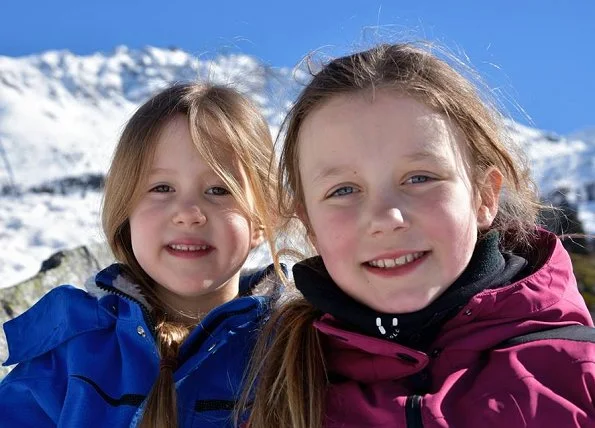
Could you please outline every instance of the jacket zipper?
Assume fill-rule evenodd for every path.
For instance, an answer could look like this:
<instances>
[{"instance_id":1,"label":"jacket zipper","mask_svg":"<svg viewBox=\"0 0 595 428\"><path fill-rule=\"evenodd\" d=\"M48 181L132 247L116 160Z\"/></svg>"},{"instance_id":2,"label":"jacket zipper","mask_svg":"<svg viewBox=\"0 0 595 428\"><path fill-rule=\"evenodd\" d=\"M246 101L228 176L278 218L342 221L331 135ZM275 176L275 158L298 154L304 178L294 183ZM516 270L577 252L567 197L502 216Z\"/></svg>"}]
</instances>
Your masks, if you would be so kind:
<instances>
[{"instance_id":1,"label":"jacket zipper","mask_svg":"<svg viewBox=\"0 0 595 428\"><path fill-rule=\"evenodd\" d=\"M421 405L422 397L418 395L407 396L405 411L406 409L406 416L407 428L423 428L423 425L421 413Z\"/></svg>"},{"instance_id":2,"label":"jacket zipper","mask_svg":"<svg viewBox=\"0 0 595 428\"><path fill-rule=\"evenodd\" d=\"M102 284L103 283L96 282L97 287L109 293L128 300L138 304L142 311L145 319L145 322L150 329L153 337L155 337L155 322L153 317L148 309L141 302L124 292L114 287L108 287Z\"/></svg>"},{"instance_id":3,"label":"jacket zipper","mask_svg":"<svg viewBox=\"0 0 595 428\"><path fill-rule=\"evenodd\" d=\"M194 411L198 413L208 411L225 410L230 411L234 409L236 402L231 400L212 400L196 400ZM149 310L138 300L114 287L108 287L96 282L98 287L110 293L138 304L145 316L145 320L151 331L155 337L155 325L154 320ZM224 320L232 316L243 314L252 310L253 305L244 309L221 314L212 321L209 326L209 330L215 330L217 326L221 324ZM203 331L193 344L192 348L200 348L211 333L203 327ZM144 396L133 395L137 402L140 398L142 403Z\"/></svg>"}]
</instances>

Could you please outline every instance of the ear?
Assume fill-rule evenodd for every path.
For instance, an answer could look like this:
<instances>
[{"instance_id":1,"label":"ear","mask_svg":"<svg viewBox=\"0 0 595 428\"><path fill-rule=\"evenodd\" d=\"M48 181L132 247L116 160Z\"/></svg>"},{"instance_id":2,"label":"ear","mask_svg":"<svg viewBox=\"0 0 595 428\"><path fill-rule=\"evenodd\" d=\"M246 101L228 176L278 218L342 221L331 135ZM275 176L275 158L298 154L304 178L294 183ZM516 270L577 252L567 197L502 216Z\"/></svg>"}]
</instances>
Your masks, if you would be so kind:
<instances>
[{"instance_id":1,"label":"ear","mask_svg":"<svg viewBox=\"0 0 595 428\"><path fill-rule=\"evenodd\" d=\"M490 167L484 174L483 178L479 183L480 194L479 195L479 203L477 211L477 222L479 230L484 230L489 228L495 218L498 211L500 193L502 184L503 177L500 171L494 167Z\"/></svg>"},{"instance_id":2,"label":"ear","mask_svg":"<svg viewBox=\"0 0 595 428\"><path fill-rule=\"evenodd\" d=\"M296 208L296 213L298 218L302 223L305 227L308 238L318 253L316 237L312 230L306 210L303 204L298 204Z\"/></svg>"},{"instance_id":3,"label":"ear","mask_svg":"<svg viewBox=\"0 0 595 428\"><path fill-rule=\"evenodd\" d=\"M256 224L252 232L252 236L251 240L250 249L253 249L260 245L264 240L264 228L261 224Z\"/></svg>"}]
</instances>

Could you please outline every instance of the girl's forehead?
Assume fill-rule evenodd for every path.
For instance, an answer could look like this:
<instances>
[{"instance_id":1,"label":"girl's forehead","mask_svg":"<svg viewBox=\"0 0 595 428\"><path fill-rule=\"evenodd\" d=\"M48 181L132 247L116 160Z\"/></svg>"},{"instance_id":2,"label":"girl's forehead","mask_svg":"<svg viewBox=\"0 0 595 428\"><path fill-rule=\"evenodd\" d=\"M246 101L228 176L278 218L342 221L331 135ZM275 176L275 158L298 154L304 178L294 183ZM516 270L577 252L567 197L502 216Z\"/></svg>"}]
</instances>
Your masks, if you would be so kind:
<instances>
[{"instance_id":1,"label":"girl's forehead","mask_svg":"<svg viewBox=\"0 0 595 428\"><path fill-rule=\"evenodd\" d=\"M381 121L389 116L392 122L398 122L400 127L415 128L423 129L430 122L448 122L446 115L418 97L414 97L396 90L384 89L376 89L334 95L309 111L305 118L304 123L309 122L333 124L344 124L349 123L341 118L357 118L355 122L350 122L354 127L358 127L360 122L367 121L377 118ZM330 118L336 120L330 122L326 120ZM384 113L379 116L379 112Z\"/></svg>"},{"instance_id":2,"label":"girl's forehead","mask_svg":"<svg viewBox=\"0 0 595 428\"><path fill-rule=\"evenodd\" d=\"M199 157L203 160L213 158L221 165L227 167L231 170L236 170L240 164L240 156L236 153L229 137L215 121L206 117L199 123L192 123L185 114L177 114L164 123L153 144L155 148L154 155L150 160L154 163L161 159L166 159L177 151L184 151L189 157Z\"/></svg>"},{"instance_id":3,"label":"girl's forehead","mask_svg":"<svg viewBox=\"0 0 595 428\"><path fill-rule=\"evenodd\" d=\"M366 94L356 95L352 94L335 96L312 112L304 120L298 138L298 152L301 162L305 160L315 163L328 162L329 158L341 159L358 158L368 151L382 151L389 155L405 158L419 158L432 156L441 157L459 156L465 150L464 137L457 126L444 115L413 98L385 91L377 91L373 98Z\"/></svg>"}]
</instances>

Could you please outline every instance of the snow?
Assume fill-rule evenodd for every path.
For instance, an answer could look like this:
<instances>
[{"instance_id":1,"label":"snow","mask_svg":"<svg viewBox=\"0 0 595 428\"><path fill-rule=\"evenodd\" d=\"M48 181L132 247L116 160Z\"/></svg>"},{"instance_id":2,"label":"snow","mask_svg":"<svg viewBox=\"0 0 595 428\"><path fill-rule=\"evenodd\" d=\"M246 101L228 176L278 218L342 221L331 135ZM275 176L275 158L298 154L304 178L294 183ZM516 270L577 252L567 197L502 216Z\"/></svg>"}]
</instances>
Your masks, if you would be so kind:
<instances>
[{"instance_id":1,"label":"snow","mask_svg":"<svg viewBox=\"0 0 595 428\"><path fill-rule=\"evenodd\" d=\"M0 56L0 190L5 190L0 199L0 288L12 285L36 274L42 261L58 250L103 240L99 219L102 194L94 190L76 186L62 195L60 180L103 175L108 167L114 146L127 119L143 100L170 82L199 79L221 84L233 84L258 104L268 120L275 138L285 113L308 77L304 72L272 67L246 55L232 55L209 58L197 58L182 50L148 47L137 50L118 45L113 52L79 56L66 51L51 51L36 55L15 58ZM586 186L595 182L595 131L591 130L566 137L508 122L512 136L525 150L533 168L536 180L543 195L563 186L570 190L570 198L578 204L580 217L589 233L595 234L595 201L587 201ZM260 248L248 264L257 265L265 260L267 252ZM40 193L31 190L43 186L56 193ZM6 189L14 184L19 194L7 194Z\"/></svg>"},{"instance_id":2,"label":"snow","mask_svg":"<svg viewBox=\"0 0 595 428\"><path fill-rule=\"evenodd\" d=\"M101 242L103 238L99 222L101 196L99 192L88 192L87 194L55 195L27 193L20 196L4 196L0 201L0 269L1 275L0 287L12 285L33 275L39 270L41 262L60 249L71 248L93 242Z\"/></svg>"}]
</instances>

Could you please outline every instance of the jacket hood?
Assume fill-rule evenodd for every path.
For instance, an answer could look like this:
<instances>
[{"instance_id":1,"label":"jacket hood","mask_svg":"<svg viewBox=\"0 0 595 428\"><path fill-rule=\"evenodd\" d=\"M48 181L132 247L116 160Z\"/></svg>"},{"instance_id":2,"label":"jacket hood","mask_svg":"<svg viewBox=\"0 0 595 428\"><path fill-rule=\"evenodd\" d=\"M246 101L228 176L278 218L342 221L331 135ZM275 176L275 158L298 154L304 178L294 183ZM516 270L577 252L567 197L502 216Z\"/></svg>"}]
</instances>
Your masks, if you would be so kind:
<instances>
[{"instance_id":1,"label":"jacket hood","mask_svg":"<svg viewBox=\"0 0 595 428\"><path fill-rule=\"evenodd\" d=\"M97 273L97 274L88 278L84 285L87 292L98 299L107 295L115 293L118 294L122 293L143 305L147 309L150 311L152 307L143 294L142 289L139 285L133 282L124 275L123 265L115 263ZM280 292L282 288L282 283L276 272L273 263L265 267L248 270L244 268L241 272L239 286L239 296L259 296L276 297ZM280 265L285 275L287 275L287 267L283 264Z\"/></svg>"},{"instance_id":2,"label":"jacket hood","mask_svg":"<svg viewBox=\"0 0 595 428\"><path fill-rule=\"evenodd\" d=\"M533 273L507 286L483 291L474 296L458 315L445 324L436 344L460 342L463 347L473 343L480 349L490 348L511 337L531 332L574 324L593 325L593 321L578 288L569 255L558 238L553 234L544 230L538 230L532 253L523 255L534 267Z\"/></svg>"}]
</instances>

